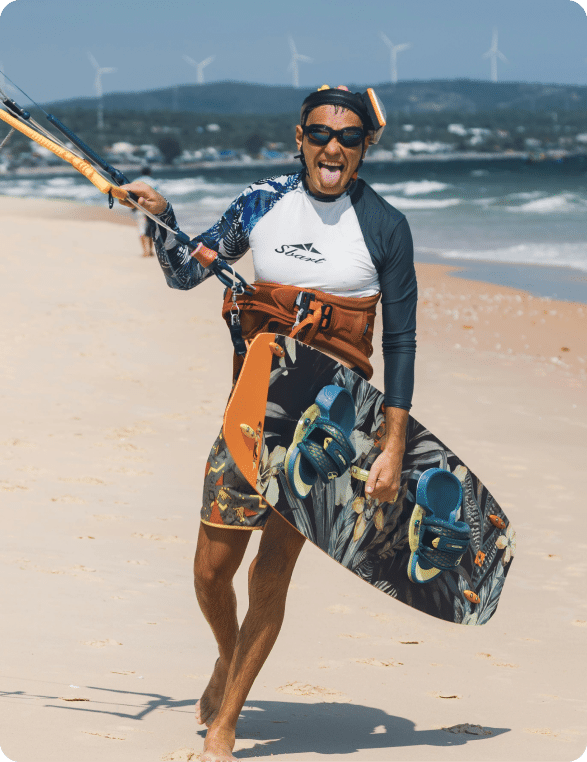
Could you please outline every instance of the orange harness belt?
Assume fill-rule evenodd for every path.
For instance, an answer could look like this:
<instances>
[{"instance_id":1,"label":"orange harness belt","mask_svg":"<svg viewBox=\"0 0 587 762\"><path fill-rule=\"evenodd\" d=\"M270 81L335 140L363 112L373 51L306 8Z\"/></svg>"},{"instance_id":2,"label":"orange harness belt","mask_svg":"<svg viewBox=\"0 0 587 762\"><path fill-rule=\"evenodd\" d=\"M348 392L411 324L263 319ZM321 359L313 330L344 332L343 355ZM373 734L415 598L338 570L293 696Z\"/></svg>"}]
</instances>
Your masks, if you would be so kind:
<instances>
[{"instance_id":1,"label":"orange harness belt","mask_svg":"<svg viewBox=\"0 0 587 762\"><path fill-rule=\"evenodd\" d=\"M253 294L246 293L238 297L238 304L243 337L246 341L265 331L282 333L330 353L361 369L369 380L374 372L369 359L373 352L372 341L377 302L380 298L380 293L367 297L339 297L324 292L285 285L259 282L253 284L255 289ZM232 292L227 290L223 304L222 315L230 328L232 301Z\"/></svg>"}]
</instances>

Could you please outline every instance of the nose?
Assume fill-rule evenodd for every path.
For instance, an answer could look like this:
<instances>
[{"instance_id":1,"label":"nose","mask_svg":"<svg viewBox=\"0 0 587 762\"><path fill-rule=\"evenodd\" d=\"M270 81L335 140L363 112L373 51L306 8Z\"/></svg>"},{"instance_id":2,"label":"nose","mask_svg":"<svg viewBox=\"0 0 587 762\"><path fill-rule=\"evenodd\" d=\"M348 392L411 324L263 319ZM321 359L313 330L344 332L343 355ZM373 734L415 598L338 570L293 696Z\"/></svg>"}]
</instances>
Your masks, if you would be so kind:
<instances>
[{"instance_id":1,"label":"nose","mask_svg":"<svg viewBox=\"0 0 587 762\"><path fill-rule=\"evenodd\" d=\"M337 153L340 151L341 147L337 137L333 135L329 141L323 149L329 153Z\"/></svg>"}]
</instances>

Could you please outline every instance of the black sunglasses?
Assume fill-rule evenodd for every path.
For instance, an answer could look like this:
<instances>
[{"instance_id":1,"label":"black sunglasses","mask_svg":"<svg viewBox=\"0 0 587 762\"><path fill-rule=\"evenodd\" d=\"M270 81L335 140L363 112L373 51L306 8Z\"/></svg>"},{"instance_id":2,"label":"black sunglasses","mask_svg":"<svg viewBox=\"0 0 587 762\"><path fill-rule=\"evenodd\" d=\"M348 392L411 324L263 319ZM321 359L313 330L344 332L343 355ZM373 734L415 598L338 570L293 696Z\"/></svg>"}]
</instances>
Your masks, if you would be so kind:
<instances>
[{"instance_id":1,"label":"black sunglasses","mask_svg":"<svg viewBox=\"0 0 587 762\"><path fill-rule=\"evenodd\" d=\"M308 138L311 143L321 146L325 146L335 137L340 144L346 148L351 148L359 146L364 141L365 133L360 127L349 127L339 130L335 130L325 125L317 124L312 124L304 127L303 132Z\"/></svg>"}]
</instances>

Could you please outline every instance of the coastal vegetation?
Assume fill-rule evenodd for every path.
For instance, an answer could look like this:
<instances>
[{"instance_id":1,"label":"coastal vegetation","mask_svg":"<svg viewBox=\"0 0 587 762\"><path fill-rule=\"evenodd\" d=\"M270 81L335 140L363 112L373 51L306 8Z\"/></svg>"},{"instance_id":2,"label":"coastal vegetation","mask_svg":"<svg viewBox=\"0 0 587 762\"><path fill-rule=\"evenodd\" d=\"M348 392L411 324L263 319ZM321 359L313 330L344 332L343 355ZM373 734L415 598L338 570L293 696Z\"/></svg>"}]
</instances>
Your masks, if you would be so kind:
<instances>
[{"instance_id":1,"label":"coastal vegetation","mask_svg":"<svg viewBox=\"0 0 587 762\"><path fill-rule=\"evenodd\" d=\"M300 90L231 82L216 85L182 86L144 93L115 93L104 96L104 127L97 129L96 102L92 97L45 105L96 150L118 161L134 163L182 164L207 160L281 159L294 154L294 128L298 121L298 112L291 105L300 100ZM377 87L387 108L388 126L376 150L381 159L400 159L419 154L484 153L488 154L513 152L534 155L544 152L587 153L587 88L507 83L471 82L465 80L454 82L385 84ZM5 172L18 167L52 164L54 159L35 148L27 138L15 133L4 148L0 160Z\"/></svg>"},{"instance_id":2,"label":"coastal vegetation","mask_svg":"<svg viewBox=\"0 0 587 762\"><path fill-rule=\"evenodd\" d=\"M294 129L297 122L296 113L272 115L167 112L163 111L147 112L118 111L106 115L104 131L97 131L95 113L88 110L63 108L58 116L97 151L108 154L124 143L122 152L141 159L170 163L184 155L192 160L244 154L255 158L264 151L277 154L294 150ZM395 112L389 115L388 126L377 148L391 152L411 143L414 153L485 152L560 150L575 152L587 150L587 111L535 112L512 110L471 114L452 112L411 114L409 118ZM18 133L11 137L3 153L17 163L34 164L34 144Z\"/></svg>"}]
</instances>

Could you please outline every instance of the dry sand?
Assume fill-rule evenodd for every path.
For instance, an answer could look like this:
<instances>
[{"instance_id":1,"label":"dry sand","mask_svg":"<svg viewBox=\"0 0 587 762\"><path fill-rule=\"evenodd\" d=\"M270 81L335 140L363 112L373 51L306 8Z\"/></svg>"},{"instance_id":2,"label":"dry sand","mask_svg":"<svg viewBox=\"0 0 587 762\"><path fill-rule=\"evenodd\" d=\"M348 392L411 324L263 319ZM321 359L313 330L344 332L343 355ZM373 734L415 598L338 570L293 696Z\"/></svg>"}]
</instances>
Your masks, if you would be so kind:
<instances>
[{"instance_id":1,"label":"dry sand","mask_svg":"<svg viewBox=\"0 0 587 762\"><path fill-rule=\"evenodd\" d=\"M230 341L219 315L220 286L212 280L193 293L168 290L155 259L142 259L133 221L67 203L0 199L0 348L1 622L0 747L12 761L197 760L203 733L193 722L193 705L207 681L215 656L214 642L196 606L191 579L204 461L219 427L230 380ZM492 490L518 530L518 552L496 616L486 627L464 628L435 620L387 598L306 545L294 574L283 631L247 702L238 728L237 755L250 760L575 760L586 748L585 644L587 640L585 478L587 307L531 297L509 289L452 278L439 266L421 266L419 343L414 414L460 454ZM245 573L236 582L242 614L246 606ZM382 365L377 357L375 383L381 387Z\"/></svg>"}]
</instances>

